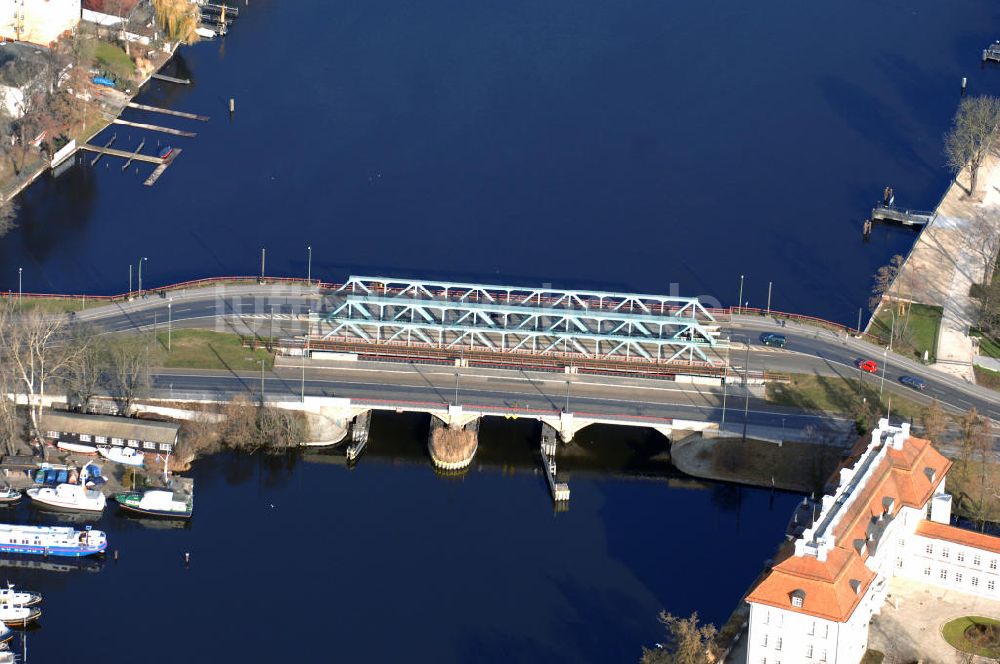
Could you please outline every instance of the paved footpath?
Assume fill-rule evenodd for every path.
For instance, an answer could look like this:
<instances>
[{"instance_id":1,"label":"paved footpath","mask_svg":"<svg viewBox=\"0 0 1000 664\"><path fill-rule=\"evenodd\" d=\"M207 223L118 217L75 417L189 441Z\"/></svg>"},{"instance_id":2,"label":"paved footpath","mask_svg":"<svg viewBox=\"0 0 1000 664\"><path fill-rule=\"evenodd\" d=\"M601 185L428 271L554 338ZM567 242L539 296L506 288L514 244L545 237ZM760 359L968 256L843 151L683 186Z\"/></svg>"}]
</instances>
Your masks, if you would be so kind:
<instances>
[{"instance_id":1,"label":"paved footpath","mask_svg":"<svg viewBox=\"0 0 1000 664\"><path fill-rule=\"evenodd\" d=\"M973 363L975 352L969 331L975 319L977 303L970 295L972 284L983 282L991 267L1000 236L1000 160L993 154L981 168L977 190L973 197L966 196L967 174L951 185L938 208L936 217L922 232L890 291L890 297L943 307L943 316L939 332L935 368L974 383Z\"/></svg>"}]
</instances>

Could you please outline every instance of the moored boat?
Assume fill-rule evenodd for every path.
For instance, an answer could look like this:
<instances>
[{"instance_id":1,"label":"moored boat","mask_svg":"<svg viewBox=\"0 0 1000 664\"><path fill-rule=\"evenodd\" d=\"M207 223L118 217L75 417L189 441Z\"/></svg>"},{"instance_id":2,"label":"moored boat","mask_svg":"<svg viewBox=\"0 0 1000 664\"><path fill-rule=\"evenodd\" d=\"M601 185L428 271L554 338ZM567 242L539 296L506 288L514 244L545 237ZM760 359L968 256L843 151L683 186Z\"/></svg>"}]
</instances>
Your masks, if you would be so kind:
<instances>
[{"instance_id":1,"label":"moored boat","mask_svg":"<svg viewBox=\"0 0 1000 664\"><path fill-rule=\"evenodd\" d=\"M65 526L37 526L6 524L0 524L0 553L77 557L92 555L104 552L107 547L107 538L103 531L93 530L88 526L86 530L80 531Z\"/></svg>"},{"instance_id":2,"label":"moored boat","mask_svg":"<svg viewBox=\"0 0 1000 664\"><path fill-rule=\"evenodd\" d=\"M102 512L106 505L106 499L102 492L76 484L59 484L55 488L47 487L34 487L27 490L27 495L34 503L61 510L92 512Z\"/></svg>"},{"instance_id":3,"label":"moored boat","mask_svg":"<svg viewBox=\"0 0 1000 664\"><path fill-rule=\"evenodd\" d=\"M22 591L16 591L13 584L8 583L8 587L0 589L0 604L9 604L28 607L34 606L41 603L42 599L41 595L37 593Z\"/></svg>"},{"instance_id":4,"label":"moored boat","mask_svg":"<svg viewBox=\"0 0 1000 664\"><path fill-rule=\"evenodd\" d=\"M174 150L172 146L166 145L158 151L158 157L163 160L166 160L173 154Z\"/></svg>"},{"instance_id":5,"label":"moored boat","mask_svg":"<svg viewBox=\"0 0 1000 664\"><path fill-rule=\"evenodd\" d=\"M144 491L129 491L117 493L114 497L122 509L139 514L176 519L185 519L190 518L193 511L193 496L180 494L168 489L151 489Z\"/></svg>"},{"instance_id":6,"label":"moored boat","mask_svg":"<svg viewBox=\"0 0 1000 664\"><path fill-rule=\"evenodd\" d=\"M7 661L13 662L15 660L5 660L3 657L3 652L7 650L9 641L13 638L14 634L11 629L4 624L0 622L0 650L0 664L4 664Z\"/></svg>"},{"instance_id":7,"label":"moored boat","mask_svg":"<svg viewBox=\"0 0 1000 664\"><path fill-rule=\"evenodd\" d=\"M9 505L20 501L22 495L21 491L13 488L9 485L5 483L0 484L0 506Z\"/></svg>"},{"instance_id":8,"label":"moored boat","mask_svg":"<svg viewBox=\"0 0 1000 664\"><path fill-rule=\"evenodd\" d=\"M95 446L78 443L59 441L56 445L57 448L62 450L85 455L95 455L99 452L96 446Z\"/></svg>"},{"instance_id":9,"label":"moored boat","mask_svg":"<svg viewBox=\"0 0 1000 664\"><path fill-rule=\"evenodd\" d=\"M100 447L98 450L99 454L110 461L132 466L142 466L144 462L144 454L132 448L126 447Z\"/></svg>"},{"instance_id":10,"label":"moored boat","mask_svg":"<svg viewBox=\"0 0 1000 664\"><path fill-rule=\"evenodd\" d=\"M38 607L33 607L19 606L8 604L0 604L0 622L2 622L8 627L24 627L38 619L42 612Z\"/></svg>"}]
</instances>

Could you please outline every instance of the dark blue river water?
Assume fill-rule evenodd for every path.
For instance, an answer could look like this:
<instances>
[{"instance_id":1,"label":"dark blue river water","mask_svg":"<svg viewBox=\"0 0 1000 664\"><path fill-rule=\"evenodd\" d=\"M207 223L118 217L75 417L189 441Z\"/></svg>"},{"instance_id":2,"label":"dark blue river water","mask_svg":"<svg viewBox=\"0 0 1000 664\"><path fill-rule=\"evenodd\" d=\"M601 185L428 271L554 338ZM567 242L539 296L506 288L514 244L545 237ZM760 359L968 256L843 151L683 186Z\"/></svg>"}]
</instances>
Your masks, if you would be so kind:
<instances>
[{"instance_id":1,"label":"dark blue river water","mask_svg":"<svg viewBox=\"0 0 1000 664\"><path fill-rule=\"evenodd\" d=\"M773 281L773 307L854 323L875 268L913 243L912 232L879 228L868 245L861 242L860 224L887 183L904 206L933 207L949 182L940 147L965 75L972 93L1000 92L1000 69L980 69L979 53L1000 25L1000 6L989 0L852 0L811 2L526 1L253 0L226 39L183 49L166 72L193 79L191 87L153 83L139 101L210 115L209 124L134 112L129 118L199 131L197 139L170 139L183 153L154 188L143 187L147 165L122 173L115 160L80 164L55 180L45 177L25 194L20 228L0 242L0 288L17 289L17 267L24 267L24 290L111 293L128 289L129 266L144 256L146 286L211 275L256 273L265 246L268 275L306 275L306 246L313 246L313 276L336 281L353 272L702 295L735 304L742 273L750 306L762 305ZM29 662L67 662L86 656L112 662L535 661L630 661L662 635L654 617L661 608L722 623L778 544L796 496L713 485L698 488L668 480L657 466L654 480L623 477L620 464L603 461L570 472L571 508L555 515L524 430L498 428L479 454L495 461L457 481L435 477L421 451L426 430L408 421L373 432L373 448L354 472L335 464L219 456L196 464L197 514L189 529L152 529L109 513L100 523L122 556L99 572L9 571L9 579L47 594L42 627L28 635ZM119 127L118 147L137 146L142 132ZM605 430L592 445L624 445ZM632 475L646 466L628 461Z\"/></svg>"},{"instance_id":2,"label":"dark blue river water","mask_svg":"<svg viewBox=\"0 0 1000 664\"><path fill-rule=\"evenodd\" d=\"M17 267L23 267L26 291L123 292L128 286L128 266L144 255L147 285L225 273L255 274L266 246L270 275L305 275L308 244L314 249L314 275L333 281L352 273L407 275L704 295L734 304L745 273L744 300L762 307L773 281L773 306L854 323L876 267L912 245L912 231L879 229L869 245L861 242L861 223L886 184L892 184L902 205L933 208L948 183L940 142L959 98L960 77L968 75L970 93L1000 92L1000 68L980 69L980 50L999 33L1000 5L989 0L772 1L767 3L564 0L543 3L373 0L256 0L242 12L229 38L184 49L166 72L193 78L191 87L153 82L139 101L213 116L208 124L137 112L128 117L200 132L196 139L171 138L185 152L152 190L141 185L149 165L125 173L110 158L37 185L27 195L21 230L0 243L1 286L16 289ZM118 147L137 146L141 132L118 127ZM227 99L236 98L235 118L227 118Z\"/></svg>"},{"instance_id":3,"label":"dark blue river water","mask_svg":"<svg viewBox=\"0 0 1000 664\"><path fill-rule=\"evenodd\" d=\"M640 451L666 442L658 434L583 432L576 450L585 460L561 466L573 491L568 511L555 514L535 453L537 430L530 423L486 422L477 467L459 479L436 476L424 451L427 417L379 416L373 424L371 447L353 471L343 466L343 457L324 453L297 459L220 455L195 463L195 516L188 528L167 529L122 516L112 507L94 527L105 529L119 560L110 555L100 571L28 571L0 566L1 577L45 594L40 627L28 633L28 663L76 662L85 646L88 660L174 664L178 662L636 662L641 647L663 639L655 617L662 608L685 615L697 609L706 620L722 624L780 542L797 496L716 484L700 484L654 467ZM38 514L22 506L15 518L36 519ZM190 567L183 565L183 552L191 552Z\"/></svg>"}]
</instances>

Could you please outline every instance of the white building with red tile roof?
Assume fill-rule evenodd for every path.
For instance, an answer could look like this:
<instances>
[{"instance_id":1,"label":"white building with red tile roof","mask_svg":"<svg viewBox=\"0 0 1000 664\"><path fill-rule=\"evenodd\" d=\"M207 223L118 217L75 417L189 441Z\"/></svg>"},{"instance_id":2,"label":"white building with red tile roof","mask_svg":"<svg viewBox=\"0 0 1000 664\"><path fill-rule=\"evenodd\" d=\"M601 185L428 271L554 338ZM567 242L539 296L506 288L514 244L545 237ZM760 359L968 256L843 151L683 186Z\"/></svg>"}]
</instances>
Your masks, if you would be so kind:
<instances>
[{"instance_id":1,"label":"white building with red tile roof","mask_svg":"<svg viewBox=\"0 0 1000 664\"><path fill-rule=\"evenodd\" d=\"M952 497L945 493L945 477L952 464L926 440L911 436L907 423L895 428L882 419L860 454L840 469L836 490L824 497L812 515L781 549L774 564L746 597L750 610L746 649L749 664L793 664L804 663L854 664L860 662L867 649L869 622L885 602L890 577L900 576L998 599L1000 539L950 526Z\"/></svg>"}]
</instances>

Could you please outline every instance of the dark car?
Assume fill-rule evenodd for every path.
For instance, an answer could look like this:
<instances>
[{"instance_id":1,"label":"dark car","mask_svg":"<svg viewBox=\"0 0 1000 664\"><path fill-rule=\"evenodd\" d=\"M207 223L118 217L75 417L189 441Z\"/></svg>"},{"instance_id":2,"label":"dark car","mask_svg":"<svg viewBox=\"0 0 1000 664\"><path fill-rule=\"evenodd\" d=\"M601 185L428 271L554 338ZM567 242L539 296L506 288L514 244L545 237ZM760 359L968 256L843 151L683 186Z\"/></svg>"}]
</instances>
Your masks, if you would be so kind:
<instances>
[{"instance_id":1,"label":"dark car","mask_svg":"<svg viewBox=\"0 0 1000 664\"><path fill-rule=\"evenodd\" d=\"M765 333L760 336L761 343L765 345L781 348L785 346L786 341L786 337L783 335L772 333Z\"/></svg>"},{"instance_id":2,"label":"dark car","mask_svg":"<svg viewBox=\"0 0 1000 664\"><path fill-rule=\"evenodd\" d=\"M899 378L899 382L918 391L923 391L925 388L925 383L923 379L917 377L904 375Z\"/></svg>"}]
</instances>

